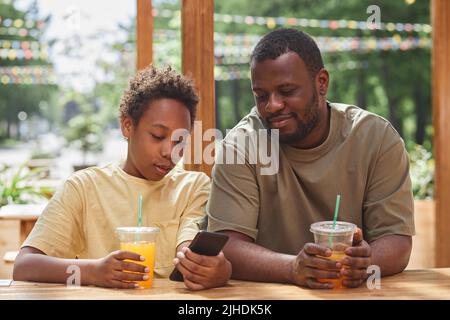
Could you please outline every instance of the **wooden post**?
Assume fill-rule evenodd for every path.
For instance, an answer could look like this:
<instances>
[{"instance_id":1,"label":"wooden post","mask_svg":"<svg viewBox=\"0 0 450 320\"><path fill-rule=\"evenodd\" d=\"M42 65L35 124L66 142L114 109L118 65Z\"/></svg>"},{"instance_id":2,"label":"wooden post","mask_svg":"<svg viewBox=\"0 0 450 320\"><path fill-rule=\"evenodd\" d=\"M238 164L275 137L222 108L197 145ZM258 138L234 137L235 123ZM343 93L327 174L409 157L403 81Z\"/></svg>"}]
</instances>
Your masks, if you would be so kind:
<instances>
[{"instance_id":1,"label":"wooden post","mask_svg":"<svg viewBox=\"0 0 450 320\"><path fill-rule=\"evenodd\" d=\"M432 84L434 139L434 154L436 167L435 176L436 225L436 267L450 267L450 146L449 142L450 132L450 1L446 0L433 0L431 5L433 46L432 49Z\"/></svg>"},{"instance_id":2,"label":"wooden post","mask_svg":"<svg viewBox=\"0 0 450 320\"><path fill-rule=\"evenodd\" d=\"M151 0L137 0L137 12L136 35L137 61L136 66L137 70L143 69L147 66L152 63L152 54L153 32L153 25L152 4Z\"/></svg>"},{"instance_id":3,"label":"wooden post","mask_svg":"<svg viewBox=\"0 0 450 320\"><path fill-rule=\"evenodd\" d=\"M183 0L182 5L182 68L183 74L189 75L193 78L200 97L200 101L197 111L197 120L202 122L202 131L193 129L191 139L191 145L189 149L186 153L185 161L189 162L185 164L186 169L200 171L210 175L212 167L212 164L205 163L202 154L204 149L211 141L206 141L201 144L198 142L203 140L198 136L210 128L215 128L214 77L214 22L213 18L214 10L214 0ZM193 160L201 160L201 164Z\"/></svg>"}]
</instances>

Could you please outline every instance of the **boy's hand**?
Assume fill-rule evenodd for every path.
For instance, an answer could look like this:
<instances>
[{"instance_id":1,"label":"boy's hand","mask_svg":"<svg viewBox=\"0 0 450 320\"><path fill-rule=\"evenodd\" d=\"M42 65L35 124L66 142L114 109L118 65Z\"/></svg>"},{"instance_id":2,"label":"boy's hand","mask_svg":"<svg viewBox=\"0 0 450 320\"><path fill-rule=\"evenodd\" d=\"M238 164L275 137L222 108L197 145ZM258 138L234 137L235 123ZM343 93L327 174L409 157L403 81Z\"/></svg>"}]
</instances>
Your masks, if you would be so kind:
<instances>
[{"instance_id":1,"label":"boy's hand","mask_svg":"<svg viewBox=\"0 0 450 320\"><path fill-rule=\"evenodd\" d=\"M345 251L346 257L340 261L345 268L341 267L341 273L344 277L343 284L344 286L353 288L354 287L358 287L368 278L367 269L372 263L371 256L372 255L370 246L367 242L363 240L362 230L358 228L357 229L354 234L353 242L352 247L347 248Z\"/></svg>"},{"instance_id":2,"label":"boy's hand","mask_svg":"<svg viewBox=\"0 0 450 320\"><path fill-rule=\"evenodd\" d=\"M193 290L199 290L217 287L225 285L231 276L232 270L231 264L225 257L222 251L216 256L207 256L199 255L193 252L189 248L185 247L177 253L177 257L173 261L178 270L183 274L184 282L188 289Z\"/></svg>"},{"instance_id":3,"label":"boy's hand","mask_svg":"<svg viewBox=\"0 0 450 320\"><path fill-rule=\"evenodd\" d=\"M94 262L89 269L89 283L98 286L112 288L133 289L139 286L138 284L132 281L143 281L148 280L148 274L149 270L148 267L135 263L123 260L132 260L141 262L146 259L138 254L126 251L116 251L103 258L94 261ZM126 272L125 271L139 272L137 274Z\"/></svg>"}]
</instances>

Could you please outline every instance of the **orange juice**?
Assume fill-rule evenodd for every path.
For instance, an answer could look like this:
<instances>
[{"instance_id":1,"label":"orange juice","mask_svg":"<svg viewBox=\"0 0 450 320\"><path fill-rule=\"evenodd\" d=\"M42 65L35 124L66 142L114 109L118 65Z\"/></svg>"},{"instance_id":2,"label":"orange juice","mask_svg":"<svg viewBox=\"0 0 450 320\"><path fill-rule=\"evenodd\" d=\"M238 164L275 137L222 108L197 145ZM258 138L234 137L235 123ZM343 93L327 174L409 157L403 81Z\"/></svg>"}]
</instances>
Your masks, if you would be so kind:
<instances>
[{"instance_id":1,"label":"orange juice","mask_svg":"<svg viewBox=\"0 0 450 320\"><path fill-rule=\"evenodd\" d=\"M326 283L324 282L332 283L334 287L332 288L337 289L339 289L343 287L342 282L342 277L338 278L340 279L318 279L318 282ZM320 256L322 258L326 258L324 259L339 261L343 259L346 256L344 252L340 251L332 251L332 255L330 257L326 257ZM337 269L327 269L330 270L339 270Z\"/></svg>"},{"instance_id":2,"label":"orange juice","mask_svg":"<svg viewBox=\"0 0 450 320\"><path fill-rule=\"evenodd\" d=\"M152 287L153 273L154 269L155 255L155 242L139 241L141 242L124 242L120 243L120 248L121 250L133 252L145 257L145 261L141 262L136 261L126 260L134 263L140 264L150 268L148 273L149 279L145 281L135 281L139 284L139 288L143 289L147 289Z\"/></svg>"}]
</instances>

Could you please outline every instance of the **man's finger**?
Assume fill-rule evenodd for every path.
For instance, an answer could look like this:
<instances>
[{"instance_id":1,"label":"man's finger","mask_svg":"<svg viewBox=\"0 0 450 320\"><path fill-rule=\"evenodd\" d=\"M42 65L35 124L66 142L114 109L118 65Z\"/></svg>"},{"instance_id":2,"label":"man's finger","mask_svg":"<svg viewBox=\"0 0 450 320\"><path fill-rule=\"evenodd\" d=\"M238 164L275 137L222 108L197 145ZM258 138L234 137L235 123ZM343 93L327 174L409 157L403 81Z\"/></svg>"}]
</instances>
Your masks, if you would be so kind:
<instances>
[{"instance_id":1,"label":"man's finger","mask_svg":"<svg viewBox=\"0 0 450 320\"><path fill-rule=\"evenodd\" d=\"M318 279L338 279L340 276L340 270L333 271L331 270L324 270L307 267L304 271L304 275L307 277Z\"/></svg>"},{"instance_id":2,"label":"man's finger","mask_svg":"<svg viewBox=\"0 0 450 320\"><path fill-rule=\"evenodd\" d=\"M364 281L365 280L359 280L343 279L342 283L345 287L350 288L356 288L361 286Z\"/></svg>"},{"instance_id":3,"label":"man's finger","mask_svg":"<svg viewBox=\"0 0 450 320\"><path fill-rule=\"evenodd\" d=\"M358 257L352 257L348 256L343 259L342 260L342 264L345 266L347 266L353 269L364 269L368 268L371 264L371 260L370 258Z\"/></svg>"},{"instance_id":4,"label":"man's finger","mask_svg":"<svg viewBox=\"0 0 450 320\"><path fill-rule=\"evenodd\" d=\"M333 288L333 284L328 282L326 283L322 283L312 278L310 278L306 280L306 284L309 288L314 289L331 289Z\"/></svg>"},{"instance_id":5,"label":"man's finger","mask_svg":"<svg viewBox=\"0 0 450 320\"><path fill-rule=\"evenodd\" d=\"M362 230L360 228L356 228L356 229L353 235L353 244L354 246L358 245L363 241L363 237Z\"/></svg>"},{"instance_id":6,"label":"man's finger","mask_svg":"<svg viewBox=\"0 0 450 320\"><path fill-rule=\"evenodd\" d=\"M305 260L305 265L309 267L321 269L339 269L339 266L338 266L336 261L319 257L314 257L308 256Z\"/></svg>"},{"instance_id":7,"label":"man's finger","mask_svg":"<svg viewBox=\"0 0 450 320\"><path fill-rule=\"evenodd\" d=\"M318 255L327 257L331 256L332 252L329 248L312 243L306 243L304 247L304 252L309 255Z\"/></svg>"},{"instance_id":8,"label":"man's finger","mask_svg":"<svg viewBox=\"0 0 450 320\"><path fill-rule=\"evenodd\" d=\"M342 268L341 271L341 273L345 279L356 280L363 280L367 279L368 275L367 273L367 269L358 269Z\"/></svg>"},{"instance_id":9,"label":"man's finger","mask_svg":"<svg viewBox=\"0 0 450 320\"><path fill-rule=\"evenodd\" d=\"M356 257L370 257L371 255L371 247L367 244L364 241L361 246L356 247L352 247L346 248L345 253L347 256Z\"/></svg>"}]
</instances>

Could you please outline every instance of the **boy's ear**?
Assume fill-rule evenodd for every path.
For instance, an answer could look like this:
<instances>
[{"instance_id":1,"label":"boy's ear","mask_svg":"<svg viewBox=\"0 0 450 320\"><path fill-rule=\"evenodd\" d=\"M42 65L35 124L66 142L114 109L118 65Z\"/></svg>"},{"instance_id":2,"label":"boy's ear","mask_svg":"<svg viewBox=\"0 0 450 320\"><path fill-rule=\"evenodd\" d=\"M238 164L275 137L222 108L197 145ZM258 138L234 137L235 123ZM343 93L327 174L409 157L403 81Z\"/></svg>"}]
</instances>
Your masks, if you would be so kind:
<instances>
[{"instance_id":1,"label":"boy's ear","mask_svg":"<svg viewBox=\"0 0 450 320\"><path fill-rule=\"evenodd\" d=\"M128 140L130 138L130 134L133 126L133 123L131 118L127 116L123 116L120 120L122 135L123 133L124 138Z\"/></svg>"}]
</instances>

